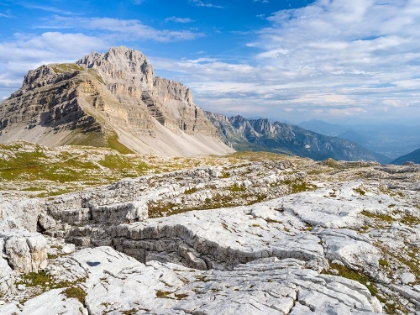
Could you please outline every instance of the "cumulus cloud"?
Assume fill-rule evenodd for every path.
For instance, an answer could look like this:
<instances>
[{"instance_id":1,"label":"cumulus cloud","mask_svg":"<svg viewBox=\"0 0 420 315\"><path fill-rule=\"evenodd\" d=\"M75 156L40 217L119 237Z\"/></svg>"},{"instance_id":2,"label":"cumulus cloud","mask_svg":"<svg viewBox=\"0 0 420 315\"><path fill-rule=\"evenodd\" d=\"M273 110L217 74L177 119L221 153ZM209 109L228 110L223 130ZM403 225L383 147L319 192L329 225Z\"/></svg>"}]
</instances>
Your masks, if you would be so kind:
<instances>
[{"instance_id":1,"label":"cumulus cloud","mask_svg":"<svg viewBox=\"0 0 420 315\"><path fill-rule=\"evenodd\" d=\"M420 115L417 99L420 88L420 33L416 30L420 22L420 0L318 0L303 8L279 11L266 18L271 25L258 31L255 38L246 45L256 52L253 59L247 64L238 65L214 60L193 60L161 64L162 68L170 69L175 77L182 79L193 88L196 94L195 99L205 107L209 104L225 112L237 107L238 102L258 112L265 111L268 117L287 115L301 121L305 117L317 117L322 118L346 116L354 116L377 117L386 112L393 115ZM186 70L190 72L188 76L182 74Z\"/></svg>"},{"instance_id":2,"label":"cumulus cloud","mask_svg":"<svg viewBox=\"0 0 420 315\"><path fill-rule=\"evenodd\" d=\"M110 18L91 18L55 16L53 20L46 24L38 27L41 28L74 29L83 29L91 31L98 31L103 32L102 37L113 37L118 39L131 41L136 40L150 40L160 42L168 42L192 40L205 35L202 33L183 30L179 31L175 30L159 30L144 24L138 20L125 20Z\"/></svg>"},{"instance_id":3,"label":"cumulus cloud","mask_svg":"<svg viewBox=\"0 0 420 315\"><path fill-rule=\"evenodd\" d=\"M75 34L65 34L58 32L47 32L41 35L33 37L21 34L15 34L14 40L5 42L0 42L0 97L10 94L21 86L24 76L29 69L34 69L43 64L59 62L73 62L94 50L107 48L109 44L95 37L88 36L79 33Z\"/></svg>"}]
</instances>

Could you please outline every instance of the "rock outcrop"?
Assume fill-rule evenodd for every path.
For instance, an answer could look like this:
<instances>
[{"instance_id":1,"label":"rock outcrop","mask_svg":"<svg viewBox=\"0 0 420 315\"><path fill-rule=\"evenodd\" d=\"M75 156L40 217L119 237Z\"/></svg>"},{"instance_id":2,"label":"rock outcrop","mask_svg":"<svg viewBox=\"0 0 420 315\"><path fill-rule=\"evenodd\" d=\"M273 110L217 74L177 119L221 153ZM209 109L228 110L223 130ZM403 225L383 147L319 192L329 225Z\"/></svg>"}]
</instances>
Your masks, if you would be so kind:
<instances>
[{"instance_id":1,"label":"rock outcrop","mask_svg":"<svg viewBox=\"0 0 420 315\"><path fill-rule=\"evenodd\" d=\"M181 83L154 76L152 66L140 52L121 47L116 47L103 54L93 53L83 58L74 64L57 64L45 65L29 72L25 77L22 87L0 104L0 142L19 140L53 146L67 144L81 144L116 148L121 150L121 143L129 149L142 153L155 154L168 156L183 155L223 154L234 151L221 142L217 135L217 130L206 117L202 109L193 103L191 91Z\"/></svg>"},{"instance_id":2,"label":"rock outcrop","mask_svg":"<svg viewBox=\"0 0 420 315\"><path fill-rule=\"evenodd\" d=\"M310 313L325 314L415 314L420 311L419 270L420 219L418 185L420 169L417 165L395 166L381 166L376 163L356 162L316 162L305 159L277 157L270 159L266 157L232 165L214 166L121 180L114 184L46 199L5 200L19 208L8 222L22 222L19 216L28 215L26 229L41 233L22 231L24 227L2 224L6 231L1 233L0 243L3 249L0 261L2 279L0 285L3 295L0 299L0 314L31 314L38 310L45 313L47 308L70 314L136 313L177 314L190 314L199 310L208 314L306 314ZM31 277L36 268L43 270L35 286ZM67 297L72 308L66 310L63 301ZM23 209L34 209L32 216ZM48 254L48 265L43 262Z\"/></svg>"},{"instance_id":3,"label":"rock outcrop","mask_svg":"<svg viewBox=\"0 0 420 315\"><path fill-rule=\"evenodd\" d=\"M24 198L22 192L3 197L0 204L0 275L0 314L35 314L49 309L59 313L78 314L129 313L190 314L199 310L208 314L222 313L267 314L330 314L415 314L420 311L419 262L420 235L419 184L420 167L416 165L382 166L374 162L337 162L332 160L320 161L265 154L249 155L235 164L226 159L225 164L124 179L114 184L49 198Z\"/></svg>"}]
</instances>

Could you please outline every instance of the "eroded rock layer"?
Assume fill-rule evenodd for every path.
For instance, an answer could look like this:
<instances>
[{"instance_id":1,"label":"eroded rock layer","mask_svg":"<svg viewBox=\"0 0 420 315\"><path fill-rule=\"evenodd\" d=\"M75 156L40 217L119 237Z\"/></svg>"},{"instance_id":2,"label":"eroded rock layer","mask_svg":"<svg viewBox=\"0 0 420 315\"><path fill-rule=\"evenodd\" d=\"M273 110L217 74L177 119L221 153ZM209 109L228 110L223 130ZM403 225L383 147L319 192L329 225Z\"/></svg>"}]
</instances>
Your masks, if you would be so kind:
<instances>
[{"instance_id":1,"label":"eroded rock layer","mask_svg":"<svg viewBox=\"0 0 420 315\"><path fill-rule=\"evenodd\" d=\"M27 73L21 88L0 104L0 142L8 142L16 140L24 140L45 145L82 144L96 146L107 146L119 148L118 141L130 149L139 152L170 156L177 155L223 154L234 151L221 142L213 125L205 116L203 110L193 103L191 91L181 83L153 76L153 68L144 55L139 52L122 47L116 47L103 54L93 53L81 59L75 64L57 64L45 65Z\"/></svg>"}]
</instances>

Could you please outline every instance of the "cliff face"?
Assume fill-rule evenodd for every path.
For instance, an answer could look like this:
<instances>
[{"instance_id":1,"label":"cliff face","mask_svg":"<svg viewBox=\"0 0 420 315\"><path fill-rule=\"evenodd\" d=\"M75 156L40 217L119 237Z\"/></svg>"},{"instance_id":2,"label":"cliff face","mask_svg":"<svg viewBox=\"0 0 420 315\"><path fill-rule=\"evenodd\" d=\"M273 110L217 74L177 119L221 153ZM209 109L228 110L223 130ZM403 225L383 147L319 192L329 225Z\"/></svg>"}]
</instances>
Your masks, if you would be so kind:
<instances>
[{"instance_id":1,"label":"cliff face","mask_svg":"<svg viewBox=\"0 0 420 315\"><path fill-rule=\"evenodd\" d=\"M103 54L91 53L73 64L59 64L45 65L27 73L21 88L0 104L0 142L23 140L46 145L81 144L97 146L107 146L118 137L120 142L130 149L138 152L162 155L224 154L232 151L217 138L217 130L205 116L203 110L193 103L191 91L181 83L153 76L153 68L144 55L139 52L122 47L116 47Z\"/></svg>"},{"instance_id":2,"label":"cliff face","mask_svg":"<svg viewBox=\"0 0 420 315\"><path fill-rule=\"evenodd\" d=\"M311 158L315 160L321 160L329 158L352 161L358 160L375 161L383 163L390 162L387 157L368 150L352 142L340 138L324 136L304 129L300 127L277 122L273 123L265 119L248 120L241 116L237 116L229 118L222 115L214 114L206 112L207 116L220 131L221 136L226 144L232 145L236 150L243 151L267 151L277 153L291 154Z\"/></svg>"},{"instance_id":3,"label":"cliff face","mask_svg":"<svg viewBox=\"0 0 420 315\"><path fill-rule=\"evenodd\" d=\"M116 97L121 102L136 108L141 104L143 109L147 109L147 112L164 126L175 133L181 130L186 133L191 135L197 133L208 135L216 136L216 130L205 116L203 110L193 103L192 94L190 90L181 83L159 77L154 77L153 67L147 60L143 54L137 51L129 50L124 47L116 47L103 54L92 53L77 61L77 64L88 68L97 70L106 83L107 87Z\"/></svg>"}]
</instances>

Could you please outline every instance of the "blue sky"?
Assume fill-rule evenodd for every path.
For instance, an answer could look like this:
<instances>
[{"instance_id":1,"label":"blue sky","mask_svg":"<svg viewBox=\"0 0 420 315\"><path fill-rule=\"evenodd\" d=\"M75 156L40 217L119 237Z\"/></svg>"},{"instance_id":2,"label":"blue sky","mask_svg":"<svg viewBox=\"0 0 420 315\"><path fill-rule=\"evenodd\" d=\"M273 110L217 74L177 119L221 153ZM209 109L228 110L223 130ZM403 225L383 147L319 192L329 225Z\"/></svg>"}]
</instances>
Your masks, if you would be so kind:
<instances>
[{"instance_id":1,"label":"blue sky","mask_svg":"<svg viewBox=\"0 0 420 315\"><path fill-rule=\"evenodd\" d=\"M76 0L22 1L2 0L0 6L0 100L7 97L21 86L24 74L42 64L57 62L73 62L92 51L104 52L113 46L122 45L142 51L154 66L155 74L181 81L192 89L195 102L204 109L228 115L242 114L246 117L265 117L275 120L298 122L314 118L334 122L356 123L361 122L391 121L403 123L420 123L420 15L420 0L173 0L82 1Z\"/></svg>"}]
</instances>

